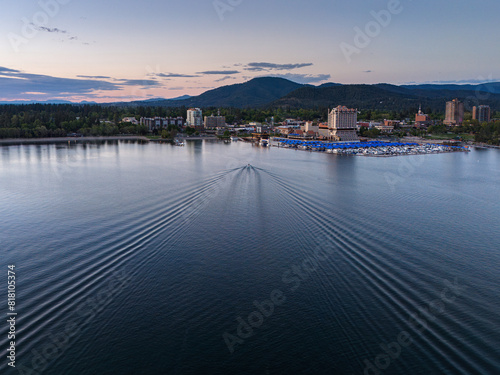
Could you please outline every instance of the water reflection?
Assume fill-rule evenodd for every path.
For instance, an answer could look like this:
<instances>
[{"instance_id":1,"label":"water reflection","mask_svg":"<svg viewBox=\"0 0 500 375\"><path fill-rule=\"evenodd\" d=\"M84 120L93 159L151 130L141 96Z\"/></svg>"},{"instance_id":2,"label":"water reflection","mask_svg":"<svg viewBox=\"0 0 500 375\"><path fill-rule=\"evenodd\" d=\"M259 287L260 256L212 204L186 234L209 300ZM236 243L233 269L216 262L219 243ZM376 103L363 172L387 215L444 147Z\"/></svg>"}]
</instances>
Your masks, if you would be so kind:
<instances>
[{"instance_id":1,"label":"water reflection","mask_svg":"<svg viewBox=\"0 0 500 375\"><path fill-rule=\"evenodd\" d=\"M270 373L363 373L363 359L373 359L381 352L380 343L390 343L402 330L411 329L407 318L442 291L441 279L459 276L460 283L471 286L441 318L430 322L425 336L415 334L415 345L391 364L391 373L451 374L456 373L496 373L489 370L498 364L499 329L498 304L498 227L499 215L498 196L500 152L492 150L476 156L480 163L462 153L451 161L447 155L429 155L415 173L407 175L395 194L390 192L383 173L397 170L405 157L378 159L256 147L242 142L226 145L215 142L189 141L184 148L158 143L117 142L75 143L44 146L11 146L1 151L0 207L1 259L18 262L23 268L23 327L21 363L30 365L35 349L40 354L60 322L68 323L82 304L105 292L113 272L123 273L132 280L82 328L80 337L70 340L67 352L47 365L47 374L110 373L219 373L256 374L271 366ZM237 335L237 317L244 319L270 298L270 292L278 288L286 294L287 303L276 307L233 356L228 351L221 336L225 329ZM317 264L311 262L317 244L323 245L328 237L333 254ZM479 199L462 199L458 185ZM461 169L443 177L443 169ZM0 347L6 347L6 335L1 334ZM5 373L7 365L2 361L0 371ZM458 354L464 359L458 364L454 359ZM288 270L288 282L281 277Z\"/></svg>"}]
</instances>

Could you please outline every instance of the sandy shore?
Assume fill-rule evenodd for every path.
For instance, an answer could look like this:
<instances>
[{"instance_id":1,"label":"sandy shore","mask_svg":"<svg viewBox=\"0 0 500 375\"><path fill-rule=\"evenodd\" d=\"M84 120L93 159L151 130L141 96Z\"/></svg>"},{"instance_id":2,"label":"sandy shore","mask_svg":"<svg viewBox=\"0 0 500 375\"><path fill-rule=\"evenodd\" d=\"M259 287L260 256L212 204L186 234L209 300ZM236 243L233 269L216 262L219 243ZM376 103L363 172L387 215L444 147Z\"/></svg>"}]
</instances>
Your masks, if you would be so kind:
<instances>
[{"instance_id":1,"label":"sandy shore","mask_svg":"<svg viewBox=\"0 0 500 375\"><path fill-rule=\"evenodd\" d=\"M24 138L4 139L0 139L0 145L10 145L33 144L40 144L63 143L81 143L95 141L120 140L132 140L149 141L148 137L140 136L112 136L104 137L106 136L99 137L95 136L95 137L89 136L91 137L68 137L46 138Z\"/></svg>"}]
</instances>

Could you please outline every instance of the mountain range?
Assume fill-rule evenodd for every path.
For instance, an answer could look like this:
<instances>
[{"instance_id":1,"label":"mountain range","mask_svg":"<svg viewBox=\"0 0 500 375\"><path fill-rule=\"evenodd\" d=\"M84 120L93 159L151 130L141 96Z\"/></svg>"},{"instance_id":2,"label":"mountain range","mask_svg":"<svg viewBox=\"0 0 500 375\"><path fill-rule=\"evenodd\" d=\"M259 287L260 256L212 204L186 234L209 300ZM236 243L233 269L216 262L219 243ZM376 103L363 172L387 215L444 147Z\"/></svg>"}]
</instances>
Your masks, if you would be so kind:
<instances>
[{"instance_id":1,"label":"mountain range","mask_svg":"<svg viewBox=\"0 0 500 375\"><path fill-rule=\"evenodd\" d=\"M473 105L484 104L489 105L493 110L500 109L500 82L496 82L473 85L441 84L406 85L376 84L351 84L327 83L317 86L296 83L283 78L267 77L253 79L244 83L225 86L207 91L200 95L182 99L165 99L118 103L109 103L110 105L133 106L196 107L221 107L254 108L280 107L289 108L330 108L340 105L362 109L397 110L413 110L421 106L427 110L444 112L445 102L457 98L465 102L466 108L470 109Z\"/></svg>"},{"instance_id":2,"label":"mountain range","mask_svg":"<svg viewBox=\"0 0 500 375\"><path fill-rule=\"evenodd\" d=\"M307 84L300 84L283 78L271 77L260 77L238 84L228 85L207 91L197 96L184 95L173 99L167 99L157 98L139 101L106 103L102 105L115 106L196 107L274 108L278 107L287 108L303 108L308 109L333 107L340 105L361 109L388 110L414 110L420 105L426 110L444 112L445 102L457 98L465 102L466 108L470 110L473 105L484 104L489 105L494 110L500 110L500 82L493 82L474 85L470 84L461 85L457 84L431 84L395 85L382 83L378 84L342 84L330 82L315 86ZM0 102L0 104L30 104L34 103L67 104L72 102L61 100L50 100L43 102L26 101L10 102ZM71 103L74 104L97 104L92 102Z\"/></svg>"},{"instance_id":3,"label":"mountain range","mask_svg":"<svg viewBox=\"0 0 500 375\"><path fill-rule=\"evenodd\" d=\"M225 86L204 92L200 95L177 100L167 99L114 103L107 104L126 106L130 105L145 106L154 106L177 107L181 106L190 107L235 107L239 108L250 107L263 107L286 95L287 94L304 86L286 79L269 77L262 77L253 79L243 83Z\"/></svg>"}]
</instances>

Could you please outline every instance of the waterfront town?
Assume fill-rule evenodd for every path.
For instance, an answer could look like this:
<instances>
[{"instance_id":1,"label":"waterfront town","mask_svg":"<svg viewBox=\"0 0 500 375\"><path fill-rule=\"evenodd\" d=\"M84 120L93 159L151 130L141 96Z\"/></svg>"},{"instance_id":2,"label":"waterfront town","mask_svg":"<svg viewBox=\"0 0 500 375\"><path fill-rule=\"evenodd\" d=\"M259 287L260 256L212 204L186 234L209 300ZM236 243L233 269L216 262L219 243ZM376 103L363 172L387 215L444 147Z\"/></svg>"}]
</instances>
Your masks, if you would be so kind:
<instances>
[{"instance_id":1,"label":"waterfront town","mask_svg":"<svg viewBox=\"0 0 500 375\"><path fill-rule=\"evenodd\" d=\"M458 151L469 151L460 138L424 142L420 137L405 141L399 139L395 142L390 140L395 133L410 135L417 131L424 131L432 126L460 127L464 122L464 104L457 99L446 102L445 121L433 120L420 108L413 119L385 119L381 121L357 121L358 110L340 105L328 111L328 122L308 121L290 118L276 124L273 117L267 123L251 122L244 124L227 124L225 116L220 116L220 111L215 115L203 116L203 111L199 108L188 108L185 121L182 116L145 118L125 117L122 121L144 126L150 134L157 134L166 138L171 129L184 129L185 133L205 137L209 136L254 142L262 146L268 146L271 139L275 146L342 154L353 154L371 156L413 154ZM472 108L472 120L482 123L491 121L491 111L488 105L479 105ZM370 132L385 139L374 141L363 135Z\"/></svg>"},{"instance_id":2,"label":"waterfront town","mask_svg":"<svg viewBox=\"0 0 500 375\"><path fill-rule=\"evenodd\" d=\"M203 139L213 139L228 142L239 140L261 146L271 146L332 153L374 156L384 156L459 151L470 151L469 147L499 147L500 120L492 117L499 115L487 105L478 103L471 108L468 103L466 112L464 103L457 98L443 103L443 113L437 107L424 111L420 105L417 110L387 111L353 108L343 105L328 108L285 110L277 108L271 110L252 108L247 109L207 107L201 108L180 107L168 109L157 107L150 108L144 107L85 106L59 105L4 106L0 118L0 143L35 143L68 141L77 138L80 142L92 140L88 137L139 138L148 141L171 143L177 145L184 145L186 140Z\"/></svg>"},{"instance_id":3,"label":"waterfront town","mask_svg":"<svg viewBox=\"0 0 500 375\"><path fill-rule=\"evenodd\" d=\"M147 118L125 117L121 121L145 126L149 133L161 135L161 131L174 127L185 130L189 133L194 133L210 135L223 135L226 131L233 135L242 135L254 133L269 133L293 139L345 142L359 141L364 130L376 129L378 135L389 135L400 131L425 130L432 126L444 125L450 127L461 126L464 122L464 104L456 98L446 103L445 121L431 120L429 115L422 112L420 107L413 120L409 118L399 120L387 119L380 121L357 121L358 110L340 105L328 111L328 122L306 121L300 119L288 118L279 123L275 123L273 117L266 123L256 122L251 122L244 124L227 124L225 116L211 114L204 117L201 108L191 108L187 110L186 119L181 116L175 117L159 117ZM491 111L489 106L485 105L473 106L472 115L472 120L482 123L491 121Z\"/></svg>"}]
</instances>

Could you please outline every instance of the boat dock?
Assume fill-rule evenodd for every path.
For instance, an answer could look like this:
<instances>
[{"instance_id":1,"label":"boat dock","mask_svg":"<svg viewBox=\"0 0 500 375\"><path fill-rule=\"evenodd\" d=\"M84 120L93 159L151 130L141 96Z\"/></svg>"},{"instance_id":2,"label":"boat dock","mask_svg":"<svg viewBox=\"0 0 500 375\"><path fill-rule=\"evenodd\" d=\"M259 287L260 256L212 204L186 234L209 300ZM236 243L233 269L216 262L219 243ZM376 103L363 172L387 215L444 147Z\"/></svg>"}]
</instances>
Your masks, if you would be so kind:
<instances>
[{"instance_id":1,"label":"boat dock","mask_svg":"<svg viewBox=\"0 0 500 375\"><path fill-rule=\"evenodd\" d=\"M273 141L277 143L276 147L292 148L302 150L324 152L343 155L372 156L385 156L414 155L440 153L461 151L466 152L471 150L467 147L450 145L426 143L406 142L384 142L380 141L360 142L334 142L306 141L283 138L274 138Z\"/></svg>"}]
</instances>

